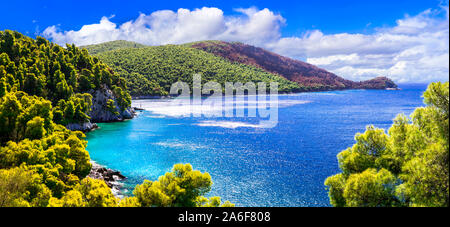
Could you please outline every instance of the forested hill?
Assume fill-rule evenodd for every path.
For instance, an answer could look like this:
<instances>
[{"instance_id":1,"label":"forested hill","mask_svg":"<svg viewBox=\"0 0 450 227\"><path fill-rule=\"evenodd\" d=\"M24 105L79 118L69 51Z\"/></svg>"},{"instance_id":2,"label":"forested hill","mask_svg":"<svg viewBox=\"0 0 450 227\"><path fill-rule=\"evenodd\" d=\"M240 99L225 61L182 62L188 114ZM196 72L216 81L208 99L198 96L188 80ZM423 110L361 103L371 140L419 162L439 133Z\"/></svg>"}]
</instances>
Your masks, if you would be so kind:
<instances>
[{"instance_id":1,"label":"forested hill","mask_svg":"<svg viewBox=\"0 0 450 227\"><path fill-rule=\"evenodd\" d=\"M137 48L146 47L146 45L141 44L134 42L126 41L122 40L118 40L116 41L112 41L98 44L83 46L80 47L88 50L89 54L93 55L96 54L113 50L121 49L126 48Z\"/></svg>"},{"instance_id":2,"label":"forested hill","mask_svg":"<svg viewBox=\"0 0 450 227\"><path fill-rule=\"evenodd\" d=\"M152 96L169 95L171 84L181 81L187 82L192 89L192 79L194 74L202 74L202 84L212 80L220 83L223 90L225 82L266 82L267 86L271 82L279 82L279 92L292 92L301 91L297 83L290 81L278 75L273 74L256 67L238 63L234 63L219 56L214 55L201 50L180 45L166 45L164 46L159 46L140 48L122 48L97 54L96 56L113 68L114 71L127 80L129 90L132 96Z\"/></svg>"},{"instance_id":3,"label":"forested hill","mask_svg":"<svg viewBox=\"0 0 450 227\"><path fill-rule=\"evenodd\" d=\"M261 68L269 72L283 76L283 77L296 82L302 87L306 89L318 90L335 89L378 89L395 88L397 87L393 81L385 77L378 77L369 81L356 82L345 79L325 70L304 62L285 57L263 49L237 42L209 41L204 41L187 44L185 45L202 50L227 59L233 62L236 62Z\"/></svg>"},{"instance_id":4,"label":"forested hill","mask_svg":"<svg viewBox=\"0 0 450 227\"><path fill-rule=\"evenodd\" d=\"M130 117L130 110L131 98L126 89L126 82L116 74L105 64L96 57L91 57L86 50L80 49L72 45L68 45L64 48L40 37L33 39L13 31L0 31L0 98L9 92L22 91L32 96L34 95L51 101L53 119L56 123L71 127L69 125L93 122L114 121Z\"/></svg>"},{"instance_id":5,"label":"forested hill","mask_svg":"<svg viewBox=\"0 0 450 227\"><path fill-rule=\"evenodd\" d=\"M123 77L127 79L129 91L134 96L150 96L167 95L171 84L179 80L191 83L193 73L203 73L205 81L214 80L222 83L226 80L230 82L265 81L280 81L280 92L317 91L347 89L379 89L394 88L398 87L393 81L385 77L378 77L371 80L359 82L350 81L310 64L278 55L260 48L240 43L231 43L220 41L204 41L179 45L154 46L152 47L126 41L115 41L94 45L84 46L90 53L96 55L108 64Z\"/></svg>"}]
</instances>

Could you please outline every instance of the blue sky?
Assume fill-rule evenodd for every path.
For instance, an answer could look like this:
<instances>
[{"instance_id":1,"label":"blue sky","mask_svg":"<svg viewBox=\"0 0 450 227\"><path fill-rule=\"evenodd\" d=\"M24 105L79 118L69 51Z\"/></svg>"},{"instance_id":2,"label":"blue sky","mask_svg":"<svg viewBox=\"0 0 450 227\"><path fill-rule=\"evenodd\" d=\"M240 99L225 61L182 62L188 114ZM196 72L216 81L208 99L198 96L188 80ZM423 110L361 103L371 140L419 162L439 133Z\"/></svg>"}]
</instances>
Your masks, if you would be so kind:
<instances>
[{"instance_id":1,"label":"blue sky","mask_svg":"<svg viewBox=\"0 0 450 227\"><path fill-rule=\"evenodd\" d=\"M42 32L46 27L59 24L62 30L79 30L83 25L98 22L102 16L116 15L111 21L121 24L138 16L140 12L148 14L154 11L167 9L175 11L180 8L192 9L205 7L216 7L221 9L228 15L235 13L232 9L241 8L248 8L254 6L261 9L266 8L282 15L287 20L287 24L282 31L282 35L298 35L309 29L318 28L326 34L342 32L359 32L364 33L371 32L373 28L394 25L396 19L402 18L406 14L415 15L429 8L437 8L441 1L437 0L316 0L285 1L281 0L253 0L249 1L235 0L219 1L203 0L191 1L193 0L161 1L135 0L122 1L118 0L102 1L87 1L83 0L75 1L63 1L43 0L39 1L9 1L1 4L3 9L0 15L0 30L9 29L16 30L33 36L36 31Z\"/></svg>"},{"instance_id":2,"label":"blue sky","mask_svg":"<svg viewBox=\"0 0 450 227\"><path fill-rule=\"evenodd\" d=\"M202 40L238 41L265 48L274 52L319 66L345 78L357 81L370 79L377 76L388 76L398 83L448 81L449 69L449 13L448 0L357 0L271 1L263 0L239 1L235 0L221 1L202 0L196 1L120 1L116 0L104 1L42 1L6 1L1 3L0 30L9 29L19 31L32 37L38 35L43 36L59 44L74 43L80 46L115 40L128 40L150 45L177 44Z\"/></svg>"}]
</instances>

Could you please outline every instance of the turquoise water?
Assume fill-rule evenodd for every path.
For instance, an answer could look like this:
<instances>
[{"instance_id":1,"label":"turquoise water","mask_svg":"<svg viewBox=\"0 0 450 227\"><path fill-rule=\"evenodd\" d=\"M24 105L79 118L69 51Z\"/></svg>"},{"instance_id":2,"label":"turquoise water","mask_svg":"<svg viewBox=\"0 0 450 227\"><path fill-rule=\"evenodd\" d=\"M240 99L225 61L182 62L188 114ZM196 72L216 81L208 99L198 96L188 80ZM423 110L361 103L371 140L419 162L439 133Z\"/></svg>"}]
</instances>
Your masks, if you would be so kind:
<instances>
[{"instance_id":1,"label":"turquoise water","mask_svg":"<svg viewBox=\"0 0 450 227\"><path fill-rule=\"evenodd\" d=\"M364 131L366 126L370 124L386 129L392 124L392 119L399 113L410 114L415 108L423 105L421 95L427 86L411 85L404 85L400 91L371 90L356 90L279 95L279 122L275 128L263 128L257 127L258 118L207 118L181 117L177 115L181 110L167 107L167 101L155 100L134 101L133 106L142 106L149 110L140 113L135 119L123 122L99 124L100 129L87 134L88 148L92 160L107 167L121 171L128 178L125 183L126 188L132 189L135 184L142 183L143 179L155 180L169 170L177 163L191 163L195 169L209 172L214 182L210 196L219 196L234 203L238 206L330 206L323 181L329 176L339 172L336 156L340 151L352 145L355 133Z\"/></svg>"}]
</instances>

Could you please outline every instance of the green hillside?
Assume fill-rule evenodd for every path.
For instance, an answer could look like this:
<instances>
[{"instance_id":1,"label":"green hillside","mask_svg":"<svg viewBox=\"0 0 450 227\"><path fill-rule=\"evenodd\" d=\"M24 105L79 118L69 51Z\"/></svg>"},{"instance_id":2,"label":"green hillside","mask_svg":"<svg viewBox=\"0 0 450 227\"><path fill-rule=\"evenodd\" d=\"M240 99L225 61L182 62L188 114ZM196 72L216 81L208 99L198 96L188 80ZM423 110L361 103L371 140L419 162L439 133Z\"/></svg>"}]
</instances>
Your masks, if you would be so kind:
<instances>
[{"instance_id":1,"label":"green hillside","mask_svg":"<svg viewBox=\"0 0 450 227\"><path fill-rule=\"evenodd\" d=\"M131 48L121 49L100 53L95 55L100 59L107 64L119 75L127 80L127 84L129 91L132 96L147 96L168 95L172 84L178 81L183 81L189 83L192 89L192 78L194 74L202 74L202 83L213 81L219 82L224 89L224 82L240 82L245 83L251 81L255 83L260 82L279 82L279 92L294 92L299 90L299 86L295 83L276 75L255 67L238 63L233 63L221 57L206 52L201 50L180 45L166 45L164 46L159 46L140 48Z\"/></svg>"},{"instance_id":2,"label":"green hillside","mask_svg":"<svg viewBox=\"0 0 450 227\"><path fill-rule=\"evenodd\" d=\"M137 48L146 47L146 45L141 44L134 42L122 40L118 40L116 41L112 41L99 44L89 45L80 47L88 50L89 54L93 54L92 55L100 53L119 49L130 48Z\"/></svg>"}]
</instances>

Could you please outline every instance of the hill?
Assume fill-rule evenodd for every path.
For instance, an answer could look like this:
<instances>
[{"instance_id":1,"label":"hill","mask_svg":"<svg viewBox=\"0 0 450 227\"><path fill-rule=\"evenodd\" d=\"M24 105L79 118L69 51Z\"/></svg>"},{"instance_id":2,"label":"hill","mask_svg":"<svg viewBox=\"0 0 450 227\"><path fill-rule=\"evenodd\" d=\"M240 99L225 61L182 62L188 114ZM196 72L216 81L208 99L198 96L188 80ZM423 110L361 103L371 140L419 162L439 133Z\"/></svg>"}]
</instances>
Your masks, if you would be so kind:
<instances>
[{"instance_id":1,"label":"hill","mask_svg":"<svg viewBox=\"0 0 450 227\"><path fill-rule=\"evenodd\" d=\"M352 89L381 89L394 88L398 87L393 81L385 77L378 77L371 80L357 82L345 79L323 69L307 63L282 56L260 48L236 42L210 41L195 42L181 45L149 46L126 41L114 41L83 47L105 62L122 77L126 79L129 92L133 96L161 96L168 95L171 84L179 81L192 82L192 75L196 73L202 73L204 82L215 80L222 84L226 82L246 82L250 81L257 82L262 81L267 82L276 81L280 83L280 92L295 92Z\"/></svg>"},{"instance_id":2,"label":"hill","mask_svg":"<svg viewBox=\"0 0 450 227\"><path fill-rule=\"evenodd\" d=\"M141 44L134 42L126 41L122 40L118 40L116 41L112 41L99 44L89 45L80 47L88 50L89 54L93 55L96 54L100 53L119 49L130 48L137 48L146 47L146 45Z\"/></svg>"},{"instance_id":3,"label":"hill","mask_svg":"<svg viewBox=\"0 0 450 227\"><path fill-rule=\"evenodd\" d=\"M303 90L319 90L352 89L377 89L396 88L396 84L386 77L378 77L369 81L356 82L345 79L325 70L304 62L285 57L269 51L256 47L237 42L209 41L202 41L184 45L191 47L219 56L234 62L261 68L268 72L279 75L291 81L297 82L301 86Z\"/></svg>"},{"instance_id":4,"label":"hill","mask_svg":"<svg viewBox=\"0 0 450 227\"><path fill-rule=\"evenodd\" d=\"M128 88L132 96L154 96L169 95L171 84L181 81L187 82L192 90L192 78L194 74L202 74L202 84L210 81L215 81L220 83L223 89L225 82L240 82L245 83L251 81L256 83L259 82L279 82L279 92L296 92L301 90L297 84L282 77L254 66L231 62L226 59L204 51L180 45L167 45L163 46L158 46L138 48L130 48L120 49L99 53L96 56L111 67L114 71L127 80L128 84Z\"/></svg>"}]
</instances>

